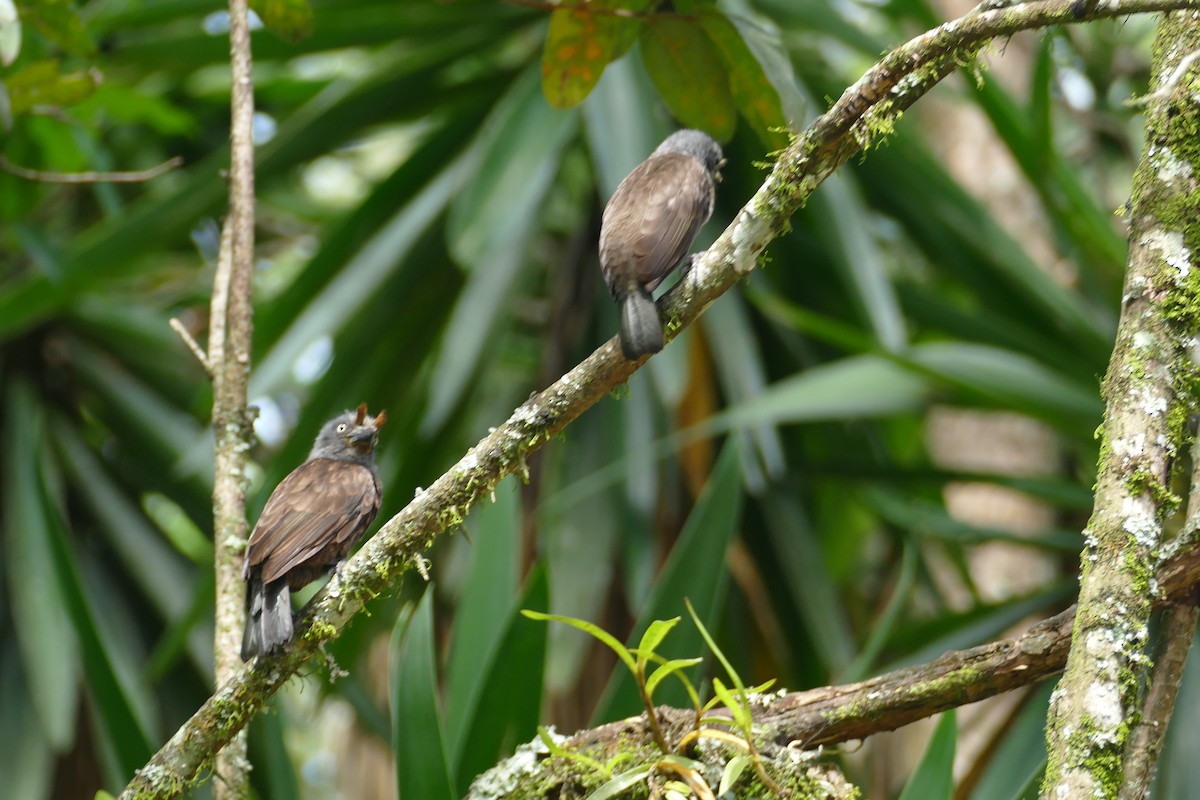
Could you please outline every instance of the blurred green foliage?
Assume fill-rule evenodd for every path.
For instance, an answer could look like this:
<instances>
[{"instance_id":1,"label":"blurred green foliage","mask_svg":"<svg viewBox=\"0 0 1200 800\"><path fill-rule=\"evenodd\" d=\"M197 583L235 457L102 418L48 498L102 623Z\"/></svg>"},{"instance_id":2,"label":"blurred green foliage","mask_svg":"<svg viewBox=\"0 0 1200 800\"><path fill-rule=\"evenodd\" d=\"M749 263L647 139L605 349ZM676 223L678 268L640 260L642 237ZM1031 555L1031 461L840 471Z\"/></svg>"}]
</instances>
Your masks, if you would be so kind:
<instances>
[{"instance_id":1,"label":"blurred green foliage","mask_svg":"<svg viewBox=\"0 0 1200 800\"><path fill-rule=\"evenodd\" d=\"M1121 101L1145 87L1151 19L1134 19L1051 32L1007 45L1031 49L1027 85L952 80L929 100L981 112L1043 224L1045 237L1016 235L943 164L956 134L918 107L890 140L822 186L757 271L629 382L530 461L528 483L508 482L431 556L434 583L377 600L330 650L349 678L305 681L308 693L352 709L358 735L389 744L403 797L461 796L473 776L550 722L564 731L639 708L612 657L582 638L519 617L521 607L580 617L635 643L649 620L678 616L688 596L748 684L773 678L794 689L860 677L990 639L1030 615L1054 612L1071 599L1079 530L1090 506L1099 397L1118 306L1125 247L1112 211L1126 199L1141 123ZM699 244L709 241L758 187L782 126L801 127L890 45L941 20L926 0L861 5L753 0L688 3L675 18L645 2L592 3L628 16L469 0L288 0L256 4L268 27L255 33L259 198L252 398L262 411L249 489L252 510L304 456L321 421L363 400L390 413L380 456L386 519L521 402L615 333L615 314L600 280L595 251L602 200L680 119L729 138L717 209ZM0 768L11 797L79 797L118 787L211 691L210 392L202 371L166 324L175 316L203 343L228 140L227 17L209 1L20 1L20 52L1 72L0 152L9 163L48 172L144 169L181 155L186 166L144 184L54 185L0 172L0 393L3 532L0 578ZM1043 422L1055 458L1014 475L943 467L928 456L929 414L944 407L1012 412ZM321 796L309 729L317 711L290 693L252 725L253 780L262 797ZM970 772L970 797L1019 798L1037 786L1046 690L1019 704ZM1026 538L949 515L942 489L961 481L1007 487L1053 508L1053 526ZM1058 564L1060 578L1018 597L989 598L967 564L974 547L1012 541ZM1161 772L1159 797L1192 797L1196 704L1182 702ZM954 720L942 724L909 787L947 784ZM856 782L886 779L866 760L847 765Z\"/></svg>"}]
</instances>

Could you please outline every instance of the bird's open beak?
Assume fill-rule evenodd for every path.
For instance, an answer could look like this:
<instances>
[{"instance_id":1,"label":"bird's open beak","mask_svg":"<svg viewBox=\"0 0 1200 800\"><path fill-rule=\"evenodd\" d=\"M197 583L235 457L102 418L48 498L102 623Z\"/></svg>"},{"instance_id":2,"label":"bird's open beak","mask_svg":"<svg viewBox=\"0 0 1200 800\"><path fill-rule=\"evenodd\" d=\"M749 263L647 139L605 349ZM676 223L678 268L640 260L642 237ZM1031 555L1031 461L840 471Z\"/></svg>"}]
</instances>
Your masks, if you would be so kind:
<instances>
[{"instance_id":1,"label":"bird's open beak","mask_svg":"<svg viewBox=\"0 0 1200 800\"><path fill-rule=\"evenodd\" d=\"M720 172L721 168L722 168L726 165L727 161L726 159L722 158L717 165L713 172L713 177L716 183L722 183L723 178Z\"/></svg>"},{"instance_id":2,"label":"bird's open beak","mask_svg":"<svg viewBox=\"0 0 1200 800\"><path fill-rule=\"evenodd\" d=\"M350 435L350 441L356 444L368 443L372 441L376 435L376 431L373 426L370 427L360 427L355 429Z\"/></svg>"}]
</instances>

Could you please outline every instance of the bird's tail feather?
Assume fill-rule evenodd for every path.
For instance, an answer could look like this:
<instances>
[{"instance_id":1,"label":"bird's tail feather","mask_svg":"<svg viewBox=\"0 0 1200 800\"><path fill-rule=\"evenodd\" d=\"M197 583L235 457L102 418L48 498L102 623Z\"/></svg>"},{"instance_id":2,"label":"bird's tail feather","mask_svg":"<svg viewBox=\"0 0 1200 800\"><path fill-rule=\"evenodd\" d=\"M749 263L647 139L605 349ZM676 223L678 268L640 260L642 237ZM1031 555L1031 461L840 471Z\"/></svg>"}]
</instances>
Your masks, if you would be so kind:
<instances>
[{"instance_id":1,"label":"bird's tail feather","mask_svg":"<svg viewBox=\"0 0 1200 800\"><path fill-rule=\"evenodd\" d=\"M260 581L252 579L248 588L247 603L247 616L241 652L242 660L246 661L255 655L268 655L291 640L293 632L293 621L290 597L290 589L285 580L279 580L264 586Z\"/></svg>"},{"instance_id":2,"label":"bird's tail feather","mask_svg":"<svg viewBox=\"0 0 1200 800\"><path fill-rule=\"evenodd\" d=\"M649 292L639 286L620 298L620 341L625 358L635 360L642 356L659 352L664 347L664 330L654 302Z\"/></svg>"}]
</instances>

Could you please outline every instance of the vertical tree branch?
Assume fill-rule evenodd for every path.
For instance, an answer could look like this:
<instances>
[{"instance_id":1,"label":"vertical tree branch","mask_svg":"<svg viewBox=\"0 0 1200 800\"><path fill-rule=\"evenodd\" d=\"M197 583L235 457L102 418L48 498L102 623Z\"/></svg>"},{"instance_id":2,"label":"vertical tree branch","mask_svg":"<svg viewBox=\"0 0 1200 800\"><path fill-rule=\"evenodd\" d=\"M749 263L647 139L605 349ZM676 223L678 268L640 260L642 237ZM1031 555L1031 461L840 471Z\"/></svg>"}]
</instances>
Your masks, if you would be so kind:
<instances>
[{"instance_id":1,"label":"vertical tree branch","mask_svg":"<svg viewBox=\"0 0 1200 800\"><path fill-rule=\"evenodd\" d=\"M1124 761L1125 779L1120 794L1120 800L1144 800L1148 795L1173 711L1200 613L1194 589L1183 602L1166 610L1163 614L1158 639L1160 643L1155 659L1153 672L1146 694L1142 716L1132 734ZM1184 526L1177 539L1172 542L1172 546L1192 547L1200 530L1200 439L1192 442L1190 488ZM1195 61L1196 50L1179 65Z\"/></svg>"},{"instance_id":2,"label":"vertical tree branch","mask_svg":"<svg viewBox=\"0 0 1200 800\"><path fill-rule=\"evenodd\" d=\"M1134 718L1139 709L1154 574L1162 541L1162 517L1179 501L1170 491L1170 468L1183 437L1183 424L1192 403L1188 386L1194 369L1187 355L1188 341L1198 322L1197 296L1200 280L1194 264L1196 200L1192 184L1199 165L1194 134L1197 109L1191 99L1195 76L1185 76L1166 101L1154 104L1148 113L1146 148L1134 178L1127 273L1117 338L1103 388L1106 407L1094 510L1085 533L1079 605L1066 670L1053 697L1047 727L1048 761L1043 798L1117 797L1124 782L1124 761ZM1157 91L1172 81L1177 64L1200 43L1200 25L1187 14L1164 14L1156 37L1152 87Z\"/></svg>"},{"instance_id":3,"label":"vertical tree branch","mask_svg":"<svg viewBox=\"0 0 1200 800\"><path fill-rule=\"evenodd\" d=\"M247 532L244 489L244 464L252 433L246 406L252 330L251 280L254 244L254 158L251 126L254 109L251 52L247 0L230 0L231 94L231 136L230 207L223 231L211 309L209 358L214 386L213 426L215 439L214 532L216 589L214 654L216 686L222 685L241 669L240 644L244 619L245 587L241 577L241 563ZM214 796L220 800L248 797L248 768L244 732L233 738L216 756Z\"/></svg>"},{"instance_id":4,"label":"vertical tree branch","mask_svg":"<svg viewBox=\"0 0 1200 800\"><path fill-rule=\"evenodd\" d=\"M1200 611L1194 604L1170 607L1163 615L1160 636L1161 646L1158 652L1141 719L1132 734L1124 765L1125 775L1119 796L1120 800L1143 800L1148 796L1177 696Z\"/></svg>"}]
</instances>

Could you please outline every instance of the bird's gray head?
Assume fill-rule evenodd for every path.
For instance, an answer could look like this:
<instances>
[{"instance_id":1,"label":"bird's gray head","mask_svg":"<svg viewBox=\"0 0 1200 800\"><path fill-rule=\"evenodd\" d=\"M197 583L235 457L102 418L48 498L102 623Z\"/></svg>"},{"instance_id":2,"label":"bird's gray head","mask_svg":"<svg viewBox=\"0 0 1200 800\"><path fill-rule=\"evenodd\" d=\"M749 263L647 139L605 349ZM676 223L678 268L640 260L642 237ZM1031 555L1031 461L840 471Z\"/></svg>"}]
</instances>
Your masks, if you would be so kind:
<instances>
[{"instance_id":1,"label":"bird's gray head","mask_svg":"<svg viewBox=\"0 0 1200 800\"><path fill-rule=\"evenodd\" d=\"M723 151L719 143L710 136L702 131L693 129L682 129L668 136L653 153L655 154L678 153L691 156L700 161L711 175L717 176L718 170L724 163Z\"/></svg>"},{"instance_id":2,"label":"bird's gray head","mask_svg":"<svg viewBox=\"0 0 1200 800\"><path fill-rule=\"evenodd\" d=\"M386 420L386 411L381 411L373 418L368 415L367 406L363 402L356 410L344 412L326 423L319 433L309 454L309 460L320 458L354 462L368 466L373 465L374 450L377 443L379 430Z\"/></svg>"}]
</instances>

